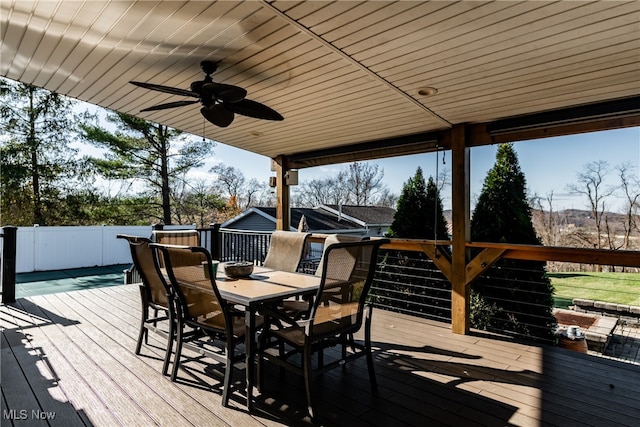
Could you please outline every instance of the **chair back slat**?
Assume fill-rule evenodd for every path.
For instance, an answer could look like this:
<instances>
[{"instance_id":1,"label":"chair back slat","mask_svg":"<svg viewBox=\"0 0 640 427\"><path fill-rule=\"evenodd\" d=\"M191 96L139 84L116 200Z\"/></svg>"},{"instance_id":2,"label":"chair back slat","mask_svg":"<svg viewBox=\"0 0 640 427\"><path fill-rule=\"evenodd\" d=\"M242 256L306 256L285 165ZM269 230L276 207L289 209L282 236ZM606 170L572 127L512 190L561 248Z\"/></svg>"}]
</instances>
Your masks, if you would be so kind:
<instances>
[{"instance_id":1,"label":"chair back slat","mask_svg":"<svg viewBox=\"0 0 640 427\"><path fill-rule=\"evenodd\" d=\"M313 330L308 332L314 335L334 335L341 332L347 333L358 330L362 323L364 308L375 270L378 250L385 240L375 240L332 244L326 248L323 258L322 281L310 314L310 326Z\"/></svg>"},{"instance_id":2,"label":"chair back slat","mask_svg":"<svg viewBox=\"0 0 640 427\"><path fill-rule=\"evenodd\" d=\"M199 238L199 234L197 230L154 230L152 233L152 239L155 243L162 244L166 244L186 246L200 246Z\"/></svg>"},{"instance_id":3,"label":"chair back slat","mask_svg":"<svg viewBox=\"0 0 640 427\"><path fill-rule=\"evenodd\" d=\"M168 298L169 288L158 268L156 256L155 252L151 249L150 244L152 243L150 239L144 237L124 235L118 235L117 238L122 238L127 240L129 244L133 263L135 267L139 272L148 301L168 308Z\"/></svg>"},{"instance_id":4,"label":"chair back slat","mask_svg":"<svg viewBox=\"0 0 640 427\"><path fill-rule=\"evenodd\" d=\"M221 297L215 283L215 279L212 275L212 258L206 249L201 247L194 247L170 245L154 245L162 251L168 276L177 296L183 316L192 320L226 332L228 321L226 313L226 303Z\"/></svg>"},{"instance_id":5,"label":"chair back slat","mask_svg":"<svg viewBox=\"0 0 640 427\"><path fill-rule=\"evenodd\" d=\"M173 245L193 247L200 246L199 239L199 233L195 230L154 230L152 233L152 241L158 244L167 245ZM195 262L200 256L193 257L191 252L184 252L183 256L185 259L179 261L180 264ZM161 257L159 266L164 267L164 261Z\"/></svg>"},{"instance_id":6,"label":"chair back slat","mask_svg":"<svg viewBox=\"0 0 640 427\"><path fill-rule=\"evenodd\" d=\"M310 233L296 232L277 230L272 234L268 252L264 261L263 266L277 270L292 272L296 271L303 256L306 245L306 241Z\"/></svg>"},{"instance_id":7,"label":"chair back slat","mask_svg":"<svg viewBox=\"0 0 640 427\"><path fill-rule=\"evenodd\" d=\"M317 276L321 276L323 271L324 265L324 254L330 246L338 243L359 241L364 240L362 236L351 235L341 234L331 234L325 238L322 256L319 263L315 273Z\"/></svg>"}]
</instances>

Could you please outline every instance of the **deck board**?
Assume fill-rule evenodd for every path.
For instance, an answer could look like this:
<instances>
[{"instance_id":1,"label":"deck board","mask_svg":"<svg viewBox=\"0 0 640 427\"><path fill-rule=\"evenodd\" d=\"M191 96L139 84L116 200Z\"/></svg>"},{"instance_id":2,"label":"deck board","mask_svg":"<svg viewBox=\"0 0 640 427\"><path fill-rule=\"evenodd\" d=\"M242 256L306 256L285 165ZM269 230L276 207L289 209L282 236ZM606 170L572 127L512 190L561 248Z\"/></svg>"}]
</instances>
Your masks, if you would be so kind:
<instances>
[{"instance_id":1,"label":"deck board","mask_svg":"<svg viewBox=\"0 0 640 427\"><path fill-rule=\"evenodd\" d=\"M511 342L489 334L457 335L450 333L449 325L376 309L372 320L378 395L371 393L365 360L361 359L347 366L346 371L339 368L320 376L313 390L322 426L385 426L463 425L468 426L518 425L529 426L640 425L640 402L636 395L640 384L640 365L582 354L559 348ZM56 413L57 421L50 424L109 426L119 425L216 426L263 426L308 425L302 379L288 372L282 381L276 368L266 367L264 386L252 414L247 413L243 393L233 393L230 408L221 407L220 377L210 375L209 361L189 362L175 383L161 375L164 341L153 334L139 356L133 353L138 331L140 303L137 287L123 285L18 299L15 304L1 306L2 333L1 374L3 423L9 415L32 410ZM15 420L14 425L48 425L42 420L28 419L23 421ZM236 371L234 379L241 383L244 371Z\"/></svg>"}]
</instances>

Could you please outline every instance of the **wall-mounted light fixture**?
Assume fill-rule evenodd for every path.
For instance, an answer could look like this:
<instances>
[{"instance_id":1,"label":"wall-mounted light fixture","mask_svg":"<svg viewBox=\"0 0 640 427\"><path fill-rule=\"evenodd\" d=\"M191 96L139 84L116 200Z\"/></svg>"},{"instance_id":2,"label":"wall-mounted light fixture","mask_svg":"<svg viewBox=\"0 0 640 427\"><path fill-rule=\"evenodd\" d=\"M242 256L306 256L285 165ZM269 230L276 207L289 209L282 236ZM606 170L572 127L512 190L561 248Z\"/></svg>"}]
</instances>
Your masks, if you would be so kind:
<instances>
[{"instance_id":1,"label":"wall-mounted light fixture","mask_svg":"<svg viewBox=\"0 0 640 427\"><path fill-rule=\"evenodd\" d=\"M285 177L285 181L287 185L291 186L298 185L298 170L290 170L288 171L287 171L284 177Z\"/></svg>"},{"instance_id":2,"label":"wall-mounted light fixture","mask_svg":"<svg viewBox=\"0 0 640 427\"><path fill-rule=\"evenodd\" d=\"M291 186L298 185L298 170L290 170L285 173L284 177L284 181L286 185ZM273 176L269 177L269 186L272 187L276 187L277 185L277 178L276 176Z\"/></svg>"}]
</instances>

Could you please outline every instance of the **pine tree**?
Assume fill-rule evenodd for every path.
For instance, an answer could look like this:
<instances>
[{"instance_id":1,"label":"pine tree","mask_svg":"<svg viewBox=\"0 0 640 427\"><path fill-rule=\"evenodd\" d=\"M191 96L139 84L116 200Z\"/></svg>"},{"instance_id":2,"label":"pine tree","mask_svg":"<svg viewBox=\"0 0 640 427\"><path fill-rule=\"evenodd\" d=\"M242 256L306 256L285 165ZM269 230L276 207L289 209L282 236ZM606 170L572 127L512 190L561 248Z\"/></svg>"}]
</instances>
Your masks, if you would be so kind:
<instances>
[{"instance_id":1,"label":"pine tree","mask_svg":"<svg viewBox=\"0 0 640 427\"><path fill-rule=\"evenodd\" d=\"M378 302L395 307L400 311L446 321L450 320L450 285L441 273L424 253L404 251L388 252L383 268L385 289L378 291L376 295ZM442 202L437 186L431 176L425 185L422 169L418 168L414 176L405 183L398 201L393 223L390 228L390 236L398 238L432 239L447 240L447 223L443 213Z\"/></svg>"},{"instance_id":2,"label":"pine tree","mask_svg":"<svg viewBox=\"0 0 640 427\"><path fill-rule=\"evenodd\" d=\"M405 183L398 201L395 216L390 228L390 237L447 240L447 222L444 216L442 202L439 192L433 178L429 177L428 184L425 184L422 170L419 166L414 176Z\"/></svg>"},{"instance_id":3,"label":"pine tree","mask_svg":"<svg viewBox=\"0 0 640 427\"><path fill-rule=\"evenodd\" d=\"M76 157L77 150L71 147L80 117L73 113L74 102L68 98L27 84L15 83L6 79L0 79L0 179L1 217L4 224L11 223L15 225L52 225L68 223L71 219L65 216L68 206L65 205L67 198L78 196L85 197L89 186L85 182L87 169Z\"/></svg>"},{"instance_id":4,"label":"pine tree","mask_svg":"<svg viewBox=\"0 0 640 427\"><path fill-rule=\"evenodd\" d=\"M154 196L160 199L161 219L167 225L172 223L171 194L176 181L185 179L186 173L192 168L202 166L204 159L211 153L215 143L209 140L201 141L189 140L183 132L125 114L116 112L106 118L117 126L117 131L113 132L96 125L85 124L81 126L84 140L96 146L108 150L103 158L90 158L100 172L106 179L142 180Z\"/></svg>"},{"instance_id":5,"label":"pine tree","mask_svg":"<svg viewBox=\"0 0 640 427\"><path fill-rule=\"evenodd\" d=\"M544 262L501 259L490 270L472 284L473 297L472 308L472 326L483 329L509 331L532 338L550 340L556 323L552 314L553 300L553 288L547 275ZM511 144L502 144L497 151L496 162L485 179L471 222L471 237L473 241L488 242L530 244L541 244L533 226L531 208L526 197L526 179L520 168L516 154Z\"/></svg>"}]
</instances>

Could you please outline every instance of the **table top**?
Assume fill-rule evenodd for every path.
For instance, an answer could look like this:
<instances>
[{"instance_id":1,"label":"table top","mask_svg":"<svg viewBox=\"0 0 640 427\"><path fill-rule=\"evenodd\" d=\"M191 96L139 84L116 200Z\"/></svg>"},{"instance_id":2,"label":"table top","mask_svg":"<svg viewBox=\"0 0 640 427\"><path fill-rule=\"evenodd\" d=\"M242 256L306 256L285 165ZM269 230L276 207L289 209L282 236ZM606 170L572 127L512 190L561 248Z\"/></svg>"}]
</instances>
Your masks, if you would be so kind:
<instances>
[{"instance_id":1,"label":"table top","mask_svg":"<svg viewBox=\"0 0 640 427\"><path fill-rule=\"evenodd\" d=\"M273 270L262 267L255 267L252 275L245 278L230 279L226 277L222 265L216 277L216 284L222 297L231 303L249 306L267 301L285 298L293 296L316 292L320 285L321 279L314 275Z\"/></svg>"},{"instance_id":2,"label":"table top","mask_svg":"<svg viewBox=\"0 0 640 427\"><path fill-rule=\"evenodd\" d=\"M237 278L228 278L224 273L224 268L221 263L216 275L216 284L222 298L232 303L250 307L268 301L313 293L317 291L321 282L321 278L314 275L281 271L258 266L254 267L253 273L249 277ZM201 290L212 292L210 281L206 280L190 282L187 286L197 287ZM191 266L178 268L201 268Z\"/></svg>"}]
</instances>

